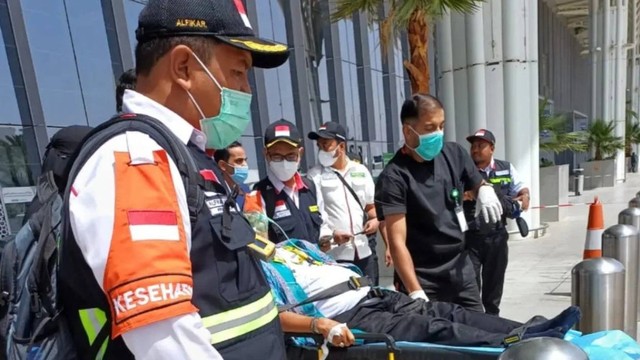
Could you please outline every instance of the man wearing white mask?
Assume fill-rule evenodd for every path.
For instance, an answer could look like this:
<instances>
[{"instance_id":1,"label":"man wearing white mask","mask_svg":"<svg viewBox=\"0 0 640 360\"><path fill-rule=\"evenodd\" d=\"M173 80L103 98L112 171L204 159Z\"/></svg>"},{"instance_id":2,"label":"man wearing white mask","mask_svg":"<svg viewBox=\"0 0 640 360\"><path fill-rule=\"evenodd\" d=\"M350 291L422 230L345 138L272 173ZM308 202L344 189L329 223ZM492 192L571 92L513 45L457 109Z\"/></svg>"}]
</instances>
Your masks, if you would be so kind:
<instances>
[{"instance_id":1,"label":"man wearing white mask","mask_svg":"<svg viewBox=\"0 0 640 360\"><path fill-rule=\"evenodd\" d=\"M274 222L269 225L269 239L276 243L292 238L303 239L313 243L318 243L320 239L329 240L333 237L335 241L345 242L350 240L352 236L339 232L333 234L320 211L323 199L322 194L316 191L316 186L310 181L302 177L298 171L301 157L304 151L302 144L302 137L294 124L283 119L269 125L265 131L264 142L265 146L264 151L268 166L268 176L254 186L254 191L246 196L245 201L244 212L263 212Z\"/></svg>"},{"instance_id":2,"label":"man wearing white mask","mask_svg":"<svg viewBox=\"0 0 640 360\"><path fill-rule=\"evenodd\" d=\"M323 198L323 207L319 209L327 218L330 228L334 230L340 230L354 235L354 240L343 244L321 243L321 248L338 261L352 263L356 266L377 285L378 281L378 272L377 261L374 256L375 248L375 238L378 228L378 223L374 203L375 186L371 175L365 166L349 159L347 154L346 131L343 126L336 122L327 122L316 131L308 134L309 139L317 141L318 149L318 165L309 170L308 177L313 181ZM368 235L373 238L370 244Z\"/></svg>"}]
</instances>

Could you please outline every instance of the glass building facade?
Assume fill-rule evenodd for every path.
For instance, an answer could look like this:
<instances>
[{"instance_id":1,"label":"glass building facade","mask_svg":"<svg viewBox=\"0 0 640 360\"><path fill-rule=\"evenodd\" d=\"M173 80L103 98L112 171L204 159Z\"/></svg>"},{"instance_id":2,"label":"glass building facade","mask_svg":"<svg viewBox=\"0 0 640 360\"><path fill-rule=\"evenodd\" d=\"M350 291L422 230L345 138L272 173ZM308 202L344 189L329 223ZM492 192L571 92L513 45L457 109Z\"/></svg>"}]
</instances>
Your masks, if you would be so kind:
<instances>
[{"instance_id":1,"label":"glass building facade","mask_svg":"<svg viewBox=\"0 0 640 360\"><path fill-rule=\"evenodd\" d=\"M0 0L0 121L0 187L2 191L2 206L0 210L0 237L18 229L24 209L29 187L33 186L38 175L42 156L49 139L59 128L75 124L96 125L108 119L115 111L115 81L123 71L134 66L135 31L138 15L146 2L138 0ZM248 14L255 31L262 37L289 44L292 55L286 64L276 69L252 71L251 80L254 94L253 109L253 123L241 140L250 156L251 180L256 180L266 170L262 154L262 134L269 123L283 118L295 122L304 134L316 129L321 123L332 120L340 122L348 129L352 151L360 153L374 172L384 153L396 149L399 139L399 109L409 87L402 64L404 48L399 41L386 52L381 48L378 28L363 14L334 24L328 20L334 4L329 0L262 0L245 2ZM315 164L315 145L307 140L304 167Z\"/></svg>"}]
</instances>

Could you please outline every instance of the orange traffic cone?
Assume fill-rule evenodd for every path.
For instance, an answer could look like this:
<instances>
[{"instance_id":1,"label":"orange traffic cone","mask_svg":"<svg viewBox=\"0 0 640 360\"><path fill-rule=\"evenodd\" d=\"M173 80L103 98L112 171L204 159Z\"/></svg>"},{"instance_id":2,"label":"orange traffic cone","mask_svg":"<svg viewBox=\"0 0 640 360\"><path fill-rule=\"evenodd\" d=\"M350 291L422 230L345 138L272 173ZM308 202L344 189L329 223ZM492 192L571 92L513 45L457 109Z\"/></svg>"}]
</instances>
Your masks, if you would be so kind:
<instances>
[{"instance_id":1,"label":"orange traffic cone","mask_svg":"<svg viewBox=\"0 0 640 360\"><path fill-rule=\"evenodd\" d=\"M604 231L604 227L603 208L597 196L596 196L593 203L590 205L586 239L583 258L585 259L602 257L602 235Z\"/></svg>"}]
</instances>

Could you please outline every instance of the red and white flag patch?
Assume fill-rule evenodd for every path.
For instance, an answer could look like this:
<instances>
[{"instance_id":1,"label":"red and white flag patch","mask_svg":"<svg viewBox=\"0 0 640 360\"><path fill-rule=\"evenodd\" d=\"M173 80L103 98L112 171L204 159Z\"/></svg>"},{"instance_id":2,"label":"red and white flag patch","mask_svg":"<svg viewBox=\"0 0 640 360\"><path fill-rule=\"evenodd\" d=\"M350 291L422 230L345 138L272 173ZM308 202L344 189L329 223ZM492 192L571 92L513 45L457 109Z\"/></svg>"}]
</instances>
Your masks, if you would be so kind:
<instances>
[{"instance_id":1,"label":"red and white flag patch","mask_svg":"<svg viewBox=\"0 0 640 360\"><path fill-rule=\"evenodd\" d=\"M485 134L485 130L480 130L476 132L474 136L484 136Z\"/></svg>"},{"instance_id":2,"label":"red and white flag patch","mask_svg":"<svg viewBox=\"0 0 640 360\"><path fill-rule=\"evenodd\" d=\"M290 137L290 131L289 126L284 125L280 125L275 127L275 137Z\"/></svg>"},{"instance_id":3,"label":"red and white flag patch","mask_svg":"<svg viewBox=\"0 0 640 360\"><path fill-rule=\"evenodd\" d=\"M282 212L287 210L287 207L285 202L283 201L285 200L277 200L275 206L275 212Z\"/></svg>"},{"instance_id":4,"label":"red and white flag patch","mask_svg":"<svg viewBox=\"0 0 640 360\"><path fill-rule=\"evenodd\" d=\"M242 0L234 0L237 9L243 21L245 26L249 28L252 28L248 17L246 13L246 11L242 2Z\"/></svg>"},{"instance_id":5,"label":"red and white flag patch","mask_svg":"<svg viewBox=\"0 0 640 360\"><path fill-rule=\"evenodd\" d=\"M158 240L165 241L179 241L180 237L176 214L172 211L136 210L131 210L127 212L128 217L131 240L136 241Z\"/></svg>"}]
</instances>

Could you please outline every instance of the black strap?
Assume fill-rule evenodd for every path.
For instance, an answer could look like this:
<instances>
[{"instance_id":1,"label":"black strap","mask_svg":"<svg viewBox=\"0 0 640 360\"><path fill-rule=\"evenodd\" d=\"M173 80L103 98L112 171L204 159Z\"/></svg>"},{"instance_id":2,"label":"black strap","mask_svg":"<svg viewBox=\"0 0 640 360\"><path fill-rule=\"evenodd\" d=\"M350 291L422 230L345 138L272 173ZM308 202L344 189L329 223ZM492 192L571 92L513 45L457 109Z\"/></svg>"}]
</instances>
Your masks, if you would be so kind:
<instances>
[{"instance_id":1,"label":"black strap","mask_svg":"<svg viewBox=\"0 0 640 360\"><path fill-rule=\"evenodd\" d=\"M334 172L356 201L365 215L365 223L366 221L367 216L365 209L360 202L360 200L353 188L349 185L342 175L337 171L333 170L333 172Z\"/></svg>"},{"instance_id":2,"label":"black strap","mask_svg":"<svg viewBox=\"0 0 640 360\"><path fill-rule=\"evenodd\" d=\"M70 166L67 187L65 194L65 204L67 204L70 189L79 170L98 148L115 136L122 134L128 131L137 131L147 134L163 148L174 161L181 175L185 188L190 219L193 227L196 220L197 215L205 200L202 190L210 191L215 187L212 183L205 181L199 173L197 166L185 144L180 141L168 128L155 118L141 114L118 114L110 120L94 128L85 138L82 144L74 154L69 162ZM65 214L68 206L65 205ZM65 228L65 234L69 232Z\"/></svg>"},{"instance_id":3,"label":"black strap","mask_svg":"<svg viewBox=\"0 0 640 360\"><path fill-rule=\"evenodd\" d=\"M369 286L373 286L373 282L367 277L357 277L353 276L347 281L338 284L328 288L296 304L291 304L278 307L278 312L283 312L318 301L329 299L347 292Z\"/></svg>"}]
</instances>

